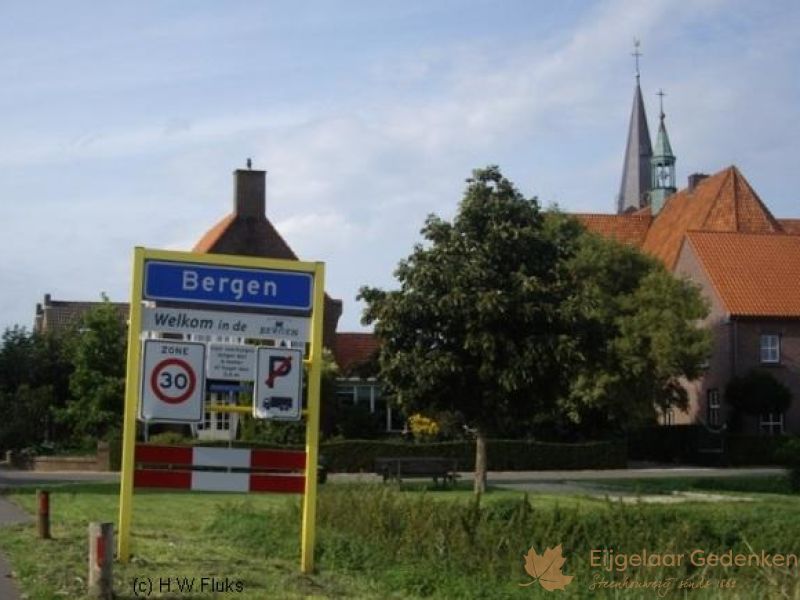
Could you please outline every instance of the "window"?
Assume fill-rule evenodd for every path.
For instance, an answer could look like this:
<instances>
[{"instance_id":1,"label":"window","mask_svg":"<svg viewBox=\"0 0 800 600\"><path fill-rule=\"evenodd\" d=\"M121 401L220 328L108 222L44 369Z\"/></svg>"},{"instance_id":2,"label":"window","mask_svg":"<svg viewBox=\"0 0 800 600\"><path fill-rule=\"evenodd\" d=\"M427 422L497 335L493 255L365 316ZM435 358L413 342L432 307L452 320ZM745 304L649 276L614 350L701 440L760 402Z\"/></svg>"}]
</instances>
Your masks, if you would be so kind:
<instances>
[{"instance_id":1,"label":"window","mask_svg":"<svg viewBox=\"0 0 800 600\"><path fill-rule=\"evenodd\" d=\"M760 338L760 359L761 363L776 364L780 362L780 339L779 335L773 334L762 334Z\"/></svg>"},{"instance_id":2,"label":"window","mask_svg":"<svg viewBox=\"0 0 800 600\"><path fill-rule=\"evenodd\" d=\"M778 435L783 433L784 429L784 422L783 413L778 412L776 413L764 413L760 415L760 432L770 435Z\"/></svg>"},{"instance_id":3,"label":"window","mask_svg":"<svg viewBox=\"0 0 800 600\"><path fill-rule=\"evenodd\" d=\"M721 406L719 390L715 388L707 390L707 425L714 427L720 427L720 414Z\"/></svg>"}]
</instances>

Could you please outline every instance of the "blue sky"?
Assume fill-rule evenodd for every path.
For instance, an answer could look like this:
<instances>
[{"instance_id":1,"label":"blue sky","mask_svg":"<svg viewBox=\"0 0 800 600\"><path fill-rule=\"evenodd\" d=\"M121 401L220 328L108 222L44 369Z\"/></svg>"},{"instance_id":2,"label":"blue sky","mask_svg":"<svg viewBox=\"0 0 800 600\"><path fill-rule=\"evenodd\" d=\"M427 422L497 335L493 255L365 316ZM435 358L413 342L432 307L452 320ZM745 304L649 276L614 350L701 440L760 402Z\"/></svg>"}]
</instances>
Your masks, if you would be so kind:
<instances>
[{"instance_id":1,"label":"blue sky","mask_svg":"<svg viewBox=\"0 0 800 600\"><path fill-rule=\"evenodd\" d=\"M0 265L0 325L32 325L34 306L46 292L58 299L128 299L132 247L187 249L231 208L232 172L252 156L256 168L267 169L267 214L301 258L328 263L328 292L346 303L339 330L358 330L361 308L353 299L362 284L391 287L393 267L411 250L427 213L452 216L472 168L497 163L525 194L570 211L612 212L618 187L633 89L632 39L642 39L642 86L652 132L656 132L659 88L666 90L665 111L681 186L690 172L714 172L735 163L777 217L798 217L800 130L800 4L795 2L649 1L453 1L161 2L3 2L0 6L0 182L0 234L7 249Z\"/></svg>"}]
</instances>

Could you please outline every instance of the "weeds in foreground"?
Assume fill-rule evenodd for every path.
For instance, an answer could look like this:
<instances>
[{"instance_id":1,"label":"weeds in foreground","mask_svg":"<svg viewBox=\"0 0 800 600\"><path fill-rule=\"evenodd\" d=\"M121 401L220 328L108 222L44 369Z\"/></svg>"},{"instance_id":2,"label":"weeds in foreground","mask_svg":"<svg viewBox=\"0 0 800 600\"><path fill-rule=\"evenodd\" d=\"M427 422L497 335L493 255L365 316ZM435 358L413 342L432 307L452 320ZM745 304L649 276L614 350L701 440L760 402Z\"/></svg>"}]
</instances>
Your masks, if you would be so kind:
<instances>
[{"instance_id":1,"label":"weeds in foreground","mask_svg":"<svg viewBox=\"0 0 800 600\"><path fill-rule=\"evenodd\" d=\"M526 496L481 504L471 501L435 501L425 493L408 493L389 486L330 486L319 497L318 559L320 567L373 577L388 590L400 591L413 597L460 598L531 598L518 584L525 581L522 557L532 546L540 550L562 544L567 561L563 572L576 577L567 597L604 597L605 592L588 590L597 576L619 580L625 575L655 579L673 578L693 582L736 578L739 591L711 589L691 593L694 598L800 597L797 568L779 569L692 566L688 560L675 567L632 568L623 573L591 566L590 551L612 549L616 554L649 552L688 553L695 549L718 553L731 550L735 553L800 553L800 524L782 507L769 503L744 506L729 504L713 506L690 503L670 507L640 504L628 505L609 501L596 503L593 508L554 505L540 509ZM299 502L286 505L268 516L241 505L234 510L220 510L209 527L268 555L277 551L287 558L297 554Z\"/></svg>"}]
</instances>

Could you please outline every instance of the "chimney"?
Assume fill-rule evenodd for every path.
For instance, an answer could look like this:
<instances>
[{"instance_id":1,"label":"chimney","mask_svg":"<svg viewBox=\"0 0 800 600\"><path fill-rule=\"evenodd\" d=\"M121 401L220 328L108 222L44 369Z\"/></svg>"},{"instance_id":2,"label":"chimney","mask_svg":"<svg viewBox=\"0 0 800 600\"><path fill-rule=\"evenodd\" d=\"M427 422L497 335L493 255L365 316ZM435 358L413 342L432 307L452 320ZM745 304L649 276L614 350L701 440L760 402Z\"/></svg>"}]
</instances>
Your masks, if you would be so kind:
<instances>
[{"instance_id":1,"label":"chimney","mask_svg":"<svg viewBox=\"0 0 800 600\"><path fill-rule=\"evenodd\" d=\"M51 294L47 293L45 294L44 295L44 305L45 307L49 307L51 304Z\"/></svg>"},{"instance_id":2,"label":"chimney","mask_svg":"<svg viewBox=\"0 0 800 600\"><path fill-rule=\"evenodd\" d=\"M688 176L688 191L693 192L694 190L701 181L709 176L708 174L700 173L693 173Z\"/></svg>"},{"instance_id":3,"label":"chimney","mask_svg":"<svg viewBox=\"0 0 800 600\"><path fill-rule=\"evenodd\" d=\"M265 192L265 171L246 169L248 170L237 169L234 173L234 197L233 212L235 216L245 218L263 218L265 214L266 203Z\"/></svg>"}]
</instances>

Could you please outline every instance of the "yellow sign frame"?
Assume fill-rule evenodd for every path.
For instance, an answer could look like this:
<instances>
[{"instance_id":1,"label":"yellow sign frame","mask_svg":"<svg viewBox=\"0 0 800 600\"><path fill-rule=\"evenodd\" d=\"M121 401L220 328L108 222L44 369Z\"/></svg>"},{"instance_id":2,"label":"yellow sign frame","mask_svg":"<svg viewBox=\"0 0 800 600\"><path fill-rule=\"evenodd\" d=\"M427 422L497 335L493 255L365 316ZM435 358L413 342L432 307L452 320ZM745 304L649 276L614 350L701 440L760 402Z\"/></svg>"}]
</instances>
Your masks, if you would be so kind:
<instances>
[{"instance_id":1,"label":"yellow sign frame","mask_svg":"<svg viewBox=\"0 0 800 600\"><path fill-rule=\"evenodd\" d=\"M313 278L313 297L311 319L310 345L308 357L304 362L309 367L307 410L303 411L306 418L306 462L302 517L300 566L303 573L311 573L314 568L314 558L317 493L317 473L319 438L325 267L324 262L310 262L216 254L205 254L151 249L136 247L134 251L128 339L120 493L117 558L124 564L130 560L130 546L133 506L133 483L137 409L139 400L139 382L141 374L141 337L144 265L147 260L153 260L298 272L311 274Z\"/></svg>"}]
</instances>

